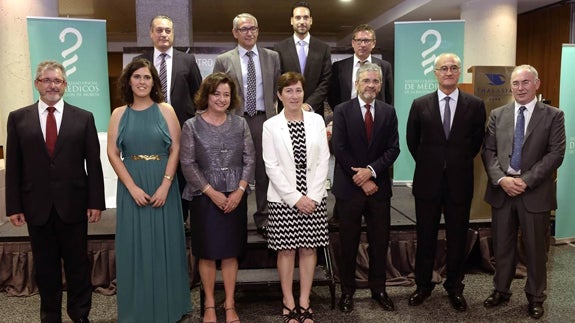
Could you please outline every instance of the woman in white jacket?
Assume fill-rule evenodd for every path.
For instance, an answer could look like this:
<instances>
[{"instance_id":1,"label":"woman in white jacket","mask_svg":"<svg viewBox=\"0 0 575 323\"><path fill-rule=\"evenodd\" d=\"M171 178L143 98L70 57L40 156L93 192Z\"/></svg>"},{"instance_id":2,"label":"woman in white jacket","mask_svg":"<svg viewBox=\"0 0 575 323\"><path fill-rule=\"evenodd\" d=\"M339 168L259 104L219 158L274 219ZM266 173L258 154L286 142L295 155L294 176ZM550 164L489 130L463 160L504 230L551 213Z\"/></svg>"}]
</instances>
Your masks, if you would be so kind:
<instances>
[{"instance_id":1,"label":"woman in white jacket","mask_svg":"<svg viewBox=\"0 0 575 323\"><path fill-rule=\"evenodd\" d=\"M283 296L283 306L282 315L285 322L314 322L309 300L317 258L316 247L328 246L328 234L326 200L327 192L325 187L330 157L324 121L322 117L315 113L302 111L304 78L299 73L289 72L282 75L278 81L278 97L285 107L279 114L267 120L263 126L263 157L270 184L267 195L269 208L268 243L269 248L278 251L277 263ZM300 295L297 307L292 290L296 251L298 255L300 286Z\"/></svg>"}]
</instances>

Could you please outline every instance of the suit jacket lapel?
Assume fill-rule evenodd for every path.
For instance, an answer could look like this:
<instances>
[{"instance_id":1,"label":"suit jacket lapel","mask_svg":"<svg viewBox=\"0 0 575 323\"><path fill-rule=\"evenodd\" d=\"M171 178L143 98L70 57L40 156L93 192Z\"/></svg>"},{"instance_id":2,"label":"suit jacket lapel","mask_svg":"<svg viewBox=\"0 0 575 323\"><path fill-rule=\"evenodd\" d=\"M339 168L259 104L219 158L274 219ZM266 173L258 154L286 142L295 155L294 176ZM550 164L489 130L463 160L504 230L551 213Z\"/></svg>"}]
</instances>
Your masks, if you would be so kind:
<instances>
[{"instance_id":1,"label":"suit jacket lapel","mask_svg":"<svg viewBox=\"0 0 575 323\"><path fill-rule=\"evenodd\" d=\"M300 68L299 59L297 53L297 51L293 37L293 36L288 39L287 43L288 47L287 54L289 55L289 59L293 62L296 67L297 65L297 69L303 76L303 73Z\"/></svg>"},{"instance_id":2,"label":"suit jacket lapel","mask_svg":"<svg viewBox=\"0 0 575 323\"><path fill-rule=\"evenodd\" d=\"M352 102L351 112L350 110L349 112L351 118L350 125L358 125L357 129L361 129L359 131L359 135L363 143L367 146L368 144L366 131L365 124L359 101L356 97Z\"/></svg>"},{"instance_id":3,"label":"suit jacket lapel","mask_svg":"<svg viewBox=\"0 0 575 323\"><path fill-rule=\"evenodd\" d=\"M182 59L180 59L179 55L183 55L184 54L175 49L173 49L172 54L173 52L172 61L172 66L170 86L170 95L172 95L175 87L176 72L180 70L181 68L180 64L182 63ZM152 59L152 63L153 65L153 61Z\"/></svg>"},{"instance_id":4,"label":"suit jacket lapel","mask_svg":"<svg viewBox=\"0 0 575 323\"><path fill-rule=\"evenodd\" d=\"M506 106L502 112L501 117L501 124L498 130L505 129L502 138L502 142L504 145L504 151L508 151L507 156L511 156L513 147L514 132L515 126L515 109L514 103L511 103Z\"/></svg>"},{"instance_id":5,"label":"suit jacket lapel","mask_svg":"<svg viewBox=\"0 0 575 323\"><path fill-rule=\"evenodd\" d=\"M543 104L539 102L536 102L530 120L529 124L528 124L524 138L524 143L540 124L544 124L544 122L543 118L545 117Z\"/></svg>"},{"instance_id":6,"label":"suit jacket lapel","mask_svg":"<svg viewBox=\"0 0 575 323\"><path fill-rule=\"evenodd\" d=\"M64 109L60 126L58 133L56 144L54 150L53 157L54 159L57 155L66 139L68 132L72 125L72 122L74 122L74 112L72 108L66 103L64 103Z\"/></svg>"},{"instance_id":7,"label":"suit jacket lapel","mask_svg":"<svg viewBox=\"0 0 575 323\"><path fill-rule=\"evenodd\" d=\"M237 79L240 94L243 100L245 97L244 92L243 79L241 67L241 59L239 51L237 47L234 50L232 57L232 66Z\"/></svg>"},{"instance_id":8,"label":"suit jacket lapel","mask_svg":"<svg viewBox=\"0 0 575 323\"><path fill-rule=\"evenodd\" d=\"M440 133L442 133L445 139L445 135L443 129L443 123L440 112L439 101L438 97L437 92L433 92L429 97L430 102L426 105L430 111L429 111L431 118L431 120Z\"/></svg>"},{"instance_id":9,"label":"suit jacket lapel","mask_svg":"<svg viewBox=\"0 0 575 323\"><path fill-rule=\"evenodd\" d=\"M295 162L295 160L293 152L293 145L292 143L288 125L287 126L288 121L285 117L284 110L282 110L281 114L282 118L280 120L282 121L277 125L280 129L281 133L282 141L286 148L290 156L290 160Z\"/></svg>"}]
</instances>

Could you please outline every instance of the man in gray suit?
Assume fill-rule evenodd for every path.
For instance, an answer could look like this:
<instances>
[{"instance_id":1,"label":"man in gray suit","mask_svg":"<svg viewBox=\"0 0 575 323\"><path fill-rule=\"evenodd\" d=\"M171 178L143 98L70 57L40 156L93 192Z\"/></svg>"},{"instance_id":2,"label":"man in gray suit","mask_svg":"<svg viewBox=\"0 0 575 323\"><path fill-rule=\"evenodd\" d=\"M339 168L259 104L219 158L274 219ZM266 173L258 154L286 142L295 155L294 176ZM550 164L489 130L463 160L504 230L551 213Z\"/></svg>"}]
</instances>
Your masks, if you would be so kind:
<instances>
[{"instance_id":1,"label":"man in gray suit","mask_svg":"<svg viewBox=\"0 0 575 323\"><path fill-rule=\"evenodd\" d=\"M491 308L507 302L511 296L510 285L515 273L516 261L516 248L518 229L521 228L527 266L527 279L524 291L528 300L528 312L531 317L538 319L544 314L543 301L545 300L547 251L546 244L550 221L550 211L557 208L555 192L554 173L563 161L566 145L564 114L561 110L538 101L535 96L540 84L537 70L529 65L521 65L514 69L511 76L512 85L511 90L516 101L491 111L482 152L482 158L488 177L485 199L492 207L492 234L495 263L494 290L484 303L484 307Z\"/></svg>"},{"instance_id":2,"label":"man in gray suit","mask_svg":"<svg viewBox=\"0 0 575 323\"><path fill-rule=\"evenodd\" d=\"M276 91L277 81L280 75L280 63L278 53L257 45L258 31L258 23L256 18L248 13L241 13L234 18L232 33L239 43L236 48L217 56L213 72L225 72L236 80L243 103L243 108L234 110L236 114L244 116L250 129L256 151L255 188L257 210L254 214L254 221L260 234L267 238L267 219L268 215L267 200L268 179L265 170L262 154L262 141L263 123L277 113L275 105L277 100Z\"/></svg>"}]
</instances>

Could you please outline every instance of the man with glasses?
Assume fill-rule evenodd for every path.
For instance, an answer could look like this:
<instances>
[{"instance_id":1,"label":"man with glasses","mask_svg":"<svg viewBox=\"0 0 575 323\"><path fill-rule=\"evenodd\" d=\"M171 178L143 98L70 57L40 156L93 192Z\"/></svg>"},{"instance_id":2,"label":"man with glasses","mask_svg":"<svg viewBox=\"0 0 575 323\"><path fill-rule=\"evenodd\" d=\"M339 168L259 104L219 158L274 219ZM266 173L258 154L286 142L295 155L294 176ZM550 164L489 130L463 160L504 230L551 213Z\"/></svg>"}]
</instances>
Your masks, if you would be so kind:
<instances>
[{"instance_id":1,"label":"man with glasses","mask_svg":"<svg viewBox=\"0 0 575 323\"><path fill-rule=\"evenodd\" d=\"M357 97L340 104L334 111L332 143L333 153L336 159L333 188L341 224L339 232L341 251L340 273L342 294L339 304L340 310L345 313L353 311L354 307L353 296L356 289L355 275L357 264L357 256L361 233L362 215L365 220L369 247L369 276L368 284L371 291L371 296L385 311L394 311L394 305L386 292L386 263L390 232L390 201L392 194L389 170L399 154L399 139L395 109L391 105L376 99L382 85L382 74L379 66L371 63L365 63L358 69L355 83Z\"/></svg>"},{"instance_id":2,"label":"man with glasses","mask_svg":"<svg viewBox=\"0 0 575 323\"><path fill-rule=\"evenodd\" d=\"M355 88L355 75L361 64L368 62L376 64L380 66L383 74L383 82L382 89L378 95L377 99L384 101L389 104L393 105L393 82L392 67L390 63L372 56L371 53L376 45L376 39L375 32L372 27L366 24L363 24L356 27L353 32L353 38L351 43L354 50L354 56L333 63L331 70L332 74L330 84L328 102L332 110L336 105L354 98L357 96Z\"/></svg>"},{"instance_id":3,"label":"man with glasses","mask_svg":"<svg viewBox=\"0 0 575 323\"><path fill-rule=\"evenodd\" d=\"M554 175L558 167L562 164L566 147L566 138L563 111L538 101L535 96L540 85L537 69L529 65L516 66L511 75L511 91L514 97L514 102L493 110L490 115L482 153L483 162L488 176L485 199L492 207L492 233L495 262L494 291L484 302L484 307L491 308L507 303L511 296L510 286L515 274L517 257L516 250L518 232L520 227L526 259L527 277L524 290L528 301L528 313L532 318L539 319L544 315L543 303L546 297L547 277L546 267L547 259L547 242L550 223L550 212L557 208Z\"/></svg>"},{"instance_id":4,"label":"man with glasses","mask_svg":"<svg viewBox=\"0 0 575 323\"><path fill-rule=\"evenodd\" d=\"M253 216L259 234L267 239L267 221L268 217L267 198L268 179L266 173L262 153L262 141L263 123L276 114L275 104L277 100L276 89L277 81L280 75L280 62L278 53L257 45L259 30L257 19L249 13L241 13L234 18L232 32L238 43L236 48L217 56L214 67L213 72L224 72L234 78L240 89L239 93L243 103L243 108L236 109L235 113L244 117L248 123L256 152L255 184L256 204L256 211Z\"/></svg>"},{"instance_id":5,"label":"man with glasses","mask_svg":"<svg viewBox=\"0 0 575 323\"><path fill-rule=\"evenodd\" d=\"M415 269L417 289L409 298L409 305L417 306L430 296L435 284L432 279L441 214L444 216L447 245L446 268L446 279L443 285L447 292L452 307L459 311L467 311L467 304L463 294L467 239L471 204L474 186L474 158L479 151L483 139L486 116L485 105L481 99L461 91L457 87L461 71L461 59L453 53L442 53L435 60L435 74L438 84L438 90L413 100L407 123L407 146L415 162L415 169L412 192L415 198L417 245Z\"/></svg>"},{"instance_id":6,"label":"man with glasses","mask_svg":"<svg viewBox=\"0 0 575 323\"><path fill-rule=\"evenodd\" d=\"M91 269L87 248L87 233L88 223L98 222L105 206L103 174L100 158L100 147L94 119L92 113L66 103L63 99L67 84L64 66L54 61L45 61L38 64L34 84L40 96L39 101L34 104L11 112L8 117L7 132L6 177L6 213L14 226L27 225L34 261L34 276L40 295L40 322L62 322L62 266L64 270L67 289L67 312L72 322L88 322L92 296Z\"/></svg>"},{"instance_id":7,"label":"man with glasses","mask_svg":"<svg viewBox=\"0 0 575 323\"><path fill-rule=\"evenodd\" d=\"M176 113L181 127L188 119L194 116L195 112L195 107L193 101L194 96L201 84L202 78L197 64L194 55L182 52L173 48L174 38L174 29L172 20L169 16L158 15L153 18L150 23L150 34L154 47L154 51L148 51L133 59L145 58L154 64L160 76L166 102L172 105ZM180 192L184 189L186 182L178 165L177 173ZM188 206L189 202L182 198L183 222L187 220L189 207Z\"/></svg>"},{"instance_id":8,"label":"man with glasses","mask_svg":"<svg viewBox=\"0 0 575 323\"><path fill-rule=\"evenodd\" d=\"M330 47L325 43L316 38L311 36L309 32L313 21L309 4L303 0L294 4L292 8L292 15L290 22L294 31L294 35L278 43L274 46L274 50L279 53L281 62L281 74L289 71L301 73L305 77L304 94L304 103L302 108L308 111L314 111L323 116L324 114L324 102L328 94L329 82L331 74L331 54ZM281 102L279 102L281 109Z\"/></svg>"}]
</instances>

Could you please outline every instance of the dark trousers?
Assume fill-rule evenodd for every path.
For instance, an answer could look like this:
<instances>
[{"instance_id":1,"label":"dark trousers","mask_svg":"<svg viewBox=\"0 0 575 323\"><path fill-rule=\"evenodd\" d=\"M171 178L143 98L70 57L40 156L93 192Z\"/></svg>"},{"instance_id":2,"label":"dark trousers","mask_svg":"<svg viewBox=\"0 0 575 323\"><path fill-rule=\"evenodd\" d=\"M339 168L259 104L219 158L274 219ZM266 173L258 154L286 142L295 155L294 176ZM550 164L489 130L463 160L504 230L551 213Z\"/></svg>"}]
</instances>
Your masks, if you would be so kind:
<instances>
[{"instance_id":1,"label":"dark trousers","mask_svg":"<svg viewBox=\"0 0 575 323\"><path fill-rule=\"evenodd\" d=\"M245 119L248 125L253 141L255 149L255 184L256 206L256 211L253 215L255 223L257 227L267 226L269 212L267 204L267 191L269 183L269 180L266 173L262 152L262 142L263 124L266 120L266 113L260 113L250 117L246 115Z\"/></svg>"},{"instance_id":2,"label":"dark trousers","mask_svg":"<svg viewBox=\"0 0 575 323\"><path fill-rule=\"evenodd\" d=\"M341 254L340 273L342 285L342 293L353 295L356 288L355 274L356 270L358 249L360 240L362 215L365 219L367 229L369 264L368 284L373 293L378 293L385 292L386 276L386 262L388 250L390 231L390 200L387 198L383 200L378 200L373 197L368 197L362 194L359 194L349 199L338 199L336 201L340 218L340 233Z\"/></svg>"},{"instance_id":3,"label":"dark trousers","mask_svg":"<svg viewBox=\"0 0 575 323\"><path fill-rule=\"evenodd\" d=\"M447 250L446 265L447 273L444 288L451 293L461 293L464 287L463 282L465 270L467 237L469 225L469 218L471 203L471 199L465 203L455 203L449 196L449 191L446 185L446 178L442 186L440 199L430 200L415 198L416 214L416 224L417 240L415 274L417 287L423 290L431 290L435 287L431 280L434 267L437 245L437 239L442 210L444 214Z\"/></svg>"},{"instance_id":4,"label":"dark trousers","mask_svg":"<svg viewBox=\"0 0 575 323\"><path fill-rule=\"evenodd\" d=\"M550 212L534 213L527 211L521 197L507 198L501 208L492 208L492 238L495 257L495 268L494 285L496 290L502 293L510 295L509 289L515 274L517 259L516 250L518 231L520 227L525 252L527 269L527 278L524 290L529 302L543 302L546 298L545 294L547 274L546 270L547 256L547 233L550 223Z\"/></svg>"},{"instance_id":5,"label":"dark trousers","mask_svg":"<svg viewBox=\"0 0 575 323\"><path fill-rule=\"evenodd\" d=\"M35 277L41 299L41 323L61 322L62 285L62 262L63 262L67 288L67 313L73 321L88 317L91 306L92 289L91 280L91 267L87 252L87 216L81 222L70 224L62 221L53 207L47 224L37 226L28 224L28 228L34 260Z\"/></svg>"}]
</instances>

